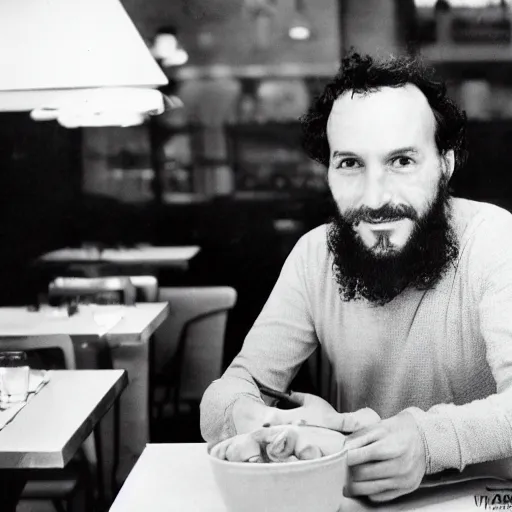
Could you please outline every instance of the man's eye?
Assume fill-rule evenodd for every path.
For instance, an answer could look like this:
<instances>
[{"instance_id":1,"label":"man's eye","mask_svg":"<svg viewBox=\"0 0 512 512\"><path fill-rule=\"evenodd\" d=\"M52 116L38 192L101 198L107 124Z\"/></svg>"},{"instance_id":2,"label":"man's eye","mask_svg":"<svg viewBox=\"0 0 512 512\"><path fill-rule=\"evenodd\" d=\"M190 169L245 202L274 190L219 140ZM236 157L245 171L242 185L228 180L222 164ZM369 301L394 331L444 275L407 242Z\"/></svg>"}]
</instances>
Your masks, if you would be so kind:
<instances>
[{"instance_id":1,"label":"man's eye","mask_svg":"<svg viewBox=\"0 0 512 512\"><path fill-rule=\"evenodd\" d=\"M414 162L410 157L406 156L398 156L391 161L392 166L397 168L401 168L411 166Z\"/></svg>"},{"instance_id":2,"label":"man's eye","mask_svg":"<svg viewBox=\"0 0 512 512\"><path fill-rule=\"evenodd\" d=\"M338 167L337 165L338 168L347 169L356 169L362 166L361 165L360 163L357 159L353 158L346 158L339 162Z\"/></svg>"}]
</instances>

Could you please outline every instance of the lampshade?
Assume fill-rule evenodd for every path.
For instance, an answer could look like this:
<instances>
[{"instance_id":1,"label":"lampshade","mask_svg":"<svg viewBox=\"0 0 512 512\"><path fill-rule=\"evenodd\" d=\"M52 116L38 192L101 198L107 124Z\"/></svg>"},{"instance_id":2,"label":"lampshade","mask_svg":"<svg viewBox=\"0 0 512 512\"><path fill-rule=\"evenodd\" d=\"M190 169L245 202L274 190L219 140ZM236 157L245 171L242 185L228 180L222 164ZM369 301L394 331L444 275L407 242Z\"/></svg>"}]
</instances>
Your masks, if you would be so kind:
<instances>
[{"instance_id":1,"label":"lampshade","mask_svg":"<svg viewBox=\"0 0 512 512\"><path fill-rule=\"evenodd\" d=\"M31 111L31 118L36 121L43 121L56 120L63 126L70 128L96 126L131 126L143 123L147 116L160 114L167 110L181 107L182 103L177 97L166 97L159 90L143 88L99 88L78 90L68 96L62 94L55 97L53 101Z\"/></svg>"},{"instance_id":2,"label":"lampshade","mask_svg":"<svg viewBox=\"0 0 512 512\"><path fill-rule=\"evenodd\" d=\"M1 0L0 8L0 111L35 111L35 118L43 109L48 111L66 107L69 111L71 104L83 105L85 96L95 97L97 89L112 88L111 99L120 94L120 88L126 88L122 96L125 108L141 100L135 98L134 91L138 88L152 88L167 84L168 80L156 62L119 1L112 0Z\"/></svg>"}]
</instances>

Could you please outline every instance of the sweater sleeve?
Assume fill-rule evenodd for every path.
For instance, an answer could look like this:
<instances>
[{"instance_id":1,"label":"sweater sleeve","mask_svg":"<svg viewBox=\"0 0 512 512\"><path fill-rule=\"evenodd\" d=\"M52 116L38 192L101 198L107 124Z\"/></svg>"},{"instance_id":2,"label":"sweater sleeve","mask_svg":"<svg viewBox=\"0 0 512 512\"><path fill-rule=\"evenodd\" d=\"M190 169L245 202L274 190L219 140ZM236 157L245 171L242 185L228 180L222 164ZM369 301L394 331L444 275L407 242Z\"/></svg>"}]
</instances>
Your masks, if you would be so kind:
<instances>
[{"instance_id":1,"label":"sweater sleeve","mask_svg":"<svg viewBox=\"0 0 512 512\"><path fill-rule=\"evenodd\" d=\"M456 468L462 471L466 465L512 457L512 216L506 212L498 211L499 215L481 222L467 247L471 263L468 277L478 309L480 330L486 346L486 357L496 383L497 392L483 399L462 405L439 404L425 412L417 408L406 409L414 415L423 437L427 455L427 475L446 469Z\"/></svg>"},{"instance_id":2,"label":"sweater sleeve","mask_svg":"<svg viewBox=\"0 0 512 512\"><path fill-rule=\"evenodd\" d=\"M254 379L269 388L285 391L296 374L301 365L314 351L318 344L311 316L306 283L308 244L306 235L296 245L286 260L279 277L264 307L247 336L240 352L234 359L221 378L213 382L204 393L200 408L201 414L201 430L203 438L208 442L213 443L237 434L231 416L232 406L239 397L244 396L262 403L262 399Z\"/></svg>"}]
</instances>

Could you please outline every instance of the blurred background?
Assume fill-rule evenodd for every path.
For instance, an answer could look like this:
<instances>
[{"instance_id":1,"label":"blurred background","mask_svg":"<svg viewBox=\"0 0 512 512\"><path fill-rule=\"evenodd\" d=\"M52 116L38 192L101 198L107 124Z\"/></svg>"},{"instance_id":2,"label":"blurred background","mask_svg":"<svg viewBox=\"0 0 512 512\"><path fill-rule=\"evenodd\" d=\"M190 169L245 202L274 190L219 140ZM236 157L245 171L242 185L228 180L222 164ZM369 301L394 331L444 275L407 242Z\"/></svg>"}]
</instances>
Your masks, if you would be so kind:
<instances>
[{"instance_id":1,"label":"blurred background","mask_svg":"<svg viewBox=\"0 0 512 512\"><path fill-rule=\"evenodd\" d=\"M152 118L139 126L66 129L55 122L36 123L24 112L0 112L0 207L3 215L0 227L0 305L30 304L39 288L30 266L34 259L50 250L93 243L107 246L129 246L142 243L161 246L196 245L202 248L186 273L163 272L159 277L161 286L230 285L238 291L238 301L228 320L224 360L226 365L238 351L247 332L262 307L291 248L301 235L327 219L325 169L308 159L301 150L299 117L336 71L342 55L350 48L374 54L420 53L448 82L451 94L468 113L470 152L468 164L452 181L455 194L512 208L512 184L509 147L512 140L512 60L510 4L505 0L124 0L122 4L170 82L161 91L181 98L185 106Z\"/></svg>"}]
</instances>

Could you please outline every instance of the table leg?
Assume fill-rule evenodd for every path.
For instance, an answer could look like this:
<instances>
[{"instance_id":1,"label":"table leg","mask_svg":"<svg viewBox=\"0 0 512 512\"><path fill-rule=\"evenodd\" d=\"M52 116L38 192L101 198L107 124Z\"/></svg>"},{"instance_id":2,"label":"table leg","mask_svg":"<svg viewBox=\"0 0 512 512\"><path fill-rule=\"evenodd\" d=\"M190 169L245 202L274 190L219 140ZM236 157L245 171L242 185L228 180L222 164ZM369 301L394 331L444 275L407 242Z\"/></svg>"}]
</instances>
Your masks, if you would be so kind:
<instances>
[{"instance_id":1,"label":"table leg","mask_svg":"<svg viewBox=\"0 0 512 512\"><path fill-rule=\"evenodd\" d=\"M121 443L119 457L119 467L117 480L120 484L125 480L140 456L149 440L148 400L149 396L148 383L149 378L148 371L149 367L148 360L148 343L147 339L139 344L127 345L120 345L113 350L114 367L125 369L128 373L130 383L121 396L119 405L121 413L120 432ZM105 442L105 458L107 459L107 451L109 447ZM111 434L108 439L112 439Z\"/></svg>"},{"instance_id":2,"label":"table leg","mask_svg":"<svg viewBox=\"0 0 512 512\"><path fill-rule=\"evenodd\" d=\"M0 500L2 512L15 512L20 497L26 482L27 478L26 472L22 470L0 470Z\"/></svg>"}]
</instances>

